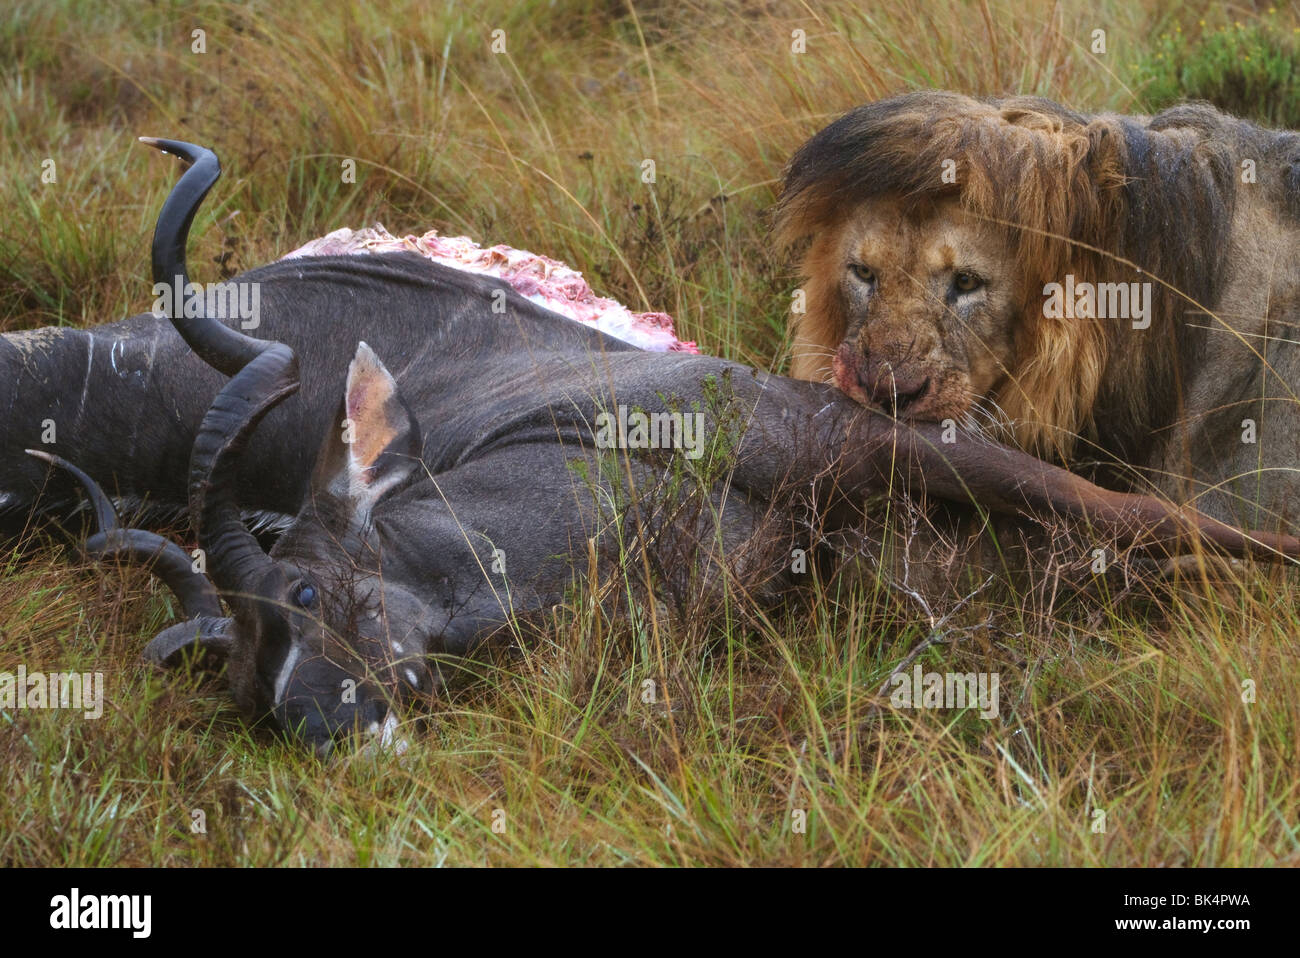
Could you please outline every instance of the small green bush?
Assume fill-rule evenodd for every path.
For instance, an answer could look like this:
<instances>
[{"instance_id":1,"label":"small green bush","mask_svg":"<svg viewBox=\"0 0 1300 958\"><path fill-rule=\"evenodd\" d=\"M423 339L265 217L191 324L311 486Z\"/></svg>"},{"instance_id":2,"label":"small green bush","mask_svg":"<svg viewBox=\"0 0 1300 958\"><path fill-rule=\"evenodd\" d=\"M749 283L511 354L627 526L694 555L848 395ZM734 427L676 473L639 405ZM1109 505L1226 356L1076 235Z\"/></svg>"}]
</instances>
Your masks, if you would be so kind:
<instances>
[{"instance_id":1,"label":"small green bush","mask_svg":"<svg viewBox=\"0 0 1300 958\"><path fill-rule=\"evenodd\" d=\"M1206 100L1226 111L1272 127L1300 128L1300 29L1280 25L1272 15L1249 23L1238 22L1215 30L1205 29L1193 36L1179 28L1160 36L1136 64L1137 79L1148 108L1154 112L1183 100Z\"/></svg>"}]
</instances>

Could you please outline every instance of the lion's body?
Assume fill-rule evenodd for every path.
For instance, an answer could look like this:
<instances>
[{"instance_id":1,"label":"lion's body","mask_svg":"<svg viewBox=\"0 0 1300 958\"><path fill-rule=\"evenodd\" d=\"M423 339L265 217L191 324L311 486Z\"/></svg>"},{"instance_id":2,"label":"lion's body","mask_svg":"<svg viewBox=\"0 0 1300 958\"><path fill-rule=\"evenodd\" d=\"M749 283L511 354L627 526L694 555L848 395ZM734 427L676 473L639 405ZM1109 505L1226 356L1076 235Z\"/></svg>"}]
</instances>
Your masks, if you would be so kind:
<instances>
[{"instance_id":1,"label":"lion's body","mask_svg":"<svg viewBox=\"0 0 1300 958\"><path fill-rule=\"evenodd\" d=\"M793 374L806 379L828 379L862 402L890 400L900 414L975 427L1049 458L1096 470L1112 484L1149 485L1225 518L1266 525L1300 519L1300 134L1264 130L1205 106L1182 106L1152 117L1084 116L1039 98L984 101L947 93L920 93L871 104L847 114L805 144L790 163L779 223L785 241L813 237L805 263L807 310L797 321Z\"/></svg>"}]
</instances>

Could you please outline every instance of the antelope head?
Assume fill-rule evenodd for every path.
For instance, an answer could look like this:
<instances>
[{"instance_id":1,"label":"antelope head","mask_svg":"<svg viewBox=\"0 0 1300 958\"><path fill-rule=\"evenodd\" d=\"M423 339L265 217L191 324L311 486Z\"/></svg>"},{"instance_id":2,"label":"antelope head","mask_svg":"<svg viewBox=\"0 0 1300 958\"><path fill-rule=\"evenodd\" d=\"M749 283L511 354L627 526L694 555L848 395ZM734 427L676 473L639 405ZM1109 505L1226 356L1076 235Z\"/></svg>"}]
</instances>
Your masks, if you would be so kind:
<instances>
[{"instance_id":1,"label":"antelope head","mask_svg":"<svg viewBox=\"0 0 1300 958\"><path fill-rule=\"evenodd\" d=\"M442 681L429 656L440 651L463 652L488 626L503 624L505 616L495 596L457 594L457 575L440 576L414 548L414 540L440 532L412 515L409 501L399 522L386 515L405 487L423 477L420 428L384 364L364 342L357 344L335 422L321 447L303 510L268 555L244 523L235 493L235 467L251 434L269 411L299 388L296 357L284 344L253 339L178 303L170 319L198 356L231 378L210 406L195 439L190 461L189 508L209 575L231 612L223 619L214 593L195 585L192 577L174 574L169 581L203 597L186 605L192 623L169 630L150 643L149 658L170 663L192 646L225 660L232 694L244 713L264 718L325 754L343 736L359 731L390 741L397 723L394 708L404 699L435 694ZM221 173L215 154L177 141L146 140L190 164L160 213L153 246L154 279L190 288L184 253L188 230L200 201ZM99 538L88 544L98 554L127 551L115 543L129 541L136 556L157 545L137 530L115 530L116 517L104 515ZM475 569L479 564L470 537L460 532L440 537L439 561L451 570ZM178 563L172 551L159 547L163 569Z\"/></svg>"}]
</instances>

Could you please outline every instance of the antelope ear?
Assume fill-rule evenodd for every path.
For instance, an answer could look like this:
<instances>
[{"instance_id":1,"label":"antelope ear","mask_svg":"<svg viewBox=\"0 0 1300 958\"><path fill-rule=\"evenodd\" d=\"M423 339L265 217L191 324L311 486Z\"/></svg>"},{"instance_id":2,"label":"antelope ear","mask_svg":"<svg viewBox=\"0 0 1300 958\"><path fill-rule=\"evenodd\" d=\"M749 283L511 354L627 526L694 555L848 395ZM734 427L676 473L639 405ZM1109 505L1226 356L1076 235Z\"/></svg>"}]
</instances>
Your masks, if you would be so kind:
<instances>
[{"instance_id":1,"label":"antelope ear","mask_svg":"<svg viewBox=\"0 0 1300 958\"><path fill-rule=\"evenodd\" d=\"M404 480L420 463L422 439L417 421L401 395L395 380L370 347L364 341L359 343L349 369L343 402L320 455L313 480L313 488L352 503L365 512L388 491Z\"/></svg>"}]
</instances>

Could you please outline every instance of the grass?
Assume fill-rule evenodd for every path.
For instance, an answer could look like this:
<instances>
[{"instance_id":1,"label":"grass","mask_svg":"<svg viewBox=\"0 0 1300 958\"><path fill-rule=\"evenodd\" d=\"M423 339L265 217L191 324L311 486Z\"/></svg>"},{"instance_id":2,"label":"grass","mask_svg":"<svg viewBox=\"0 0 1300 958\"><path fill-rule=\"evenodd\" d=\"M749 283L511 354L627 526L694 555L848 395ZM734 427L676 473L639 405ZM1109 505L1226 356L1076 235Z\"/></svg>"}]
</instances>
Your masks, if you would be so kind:
<instances>
[{"instance_id":1,"label":"grass","mask_svg":"<svg viewBox=\"0 0 1300 958\"><path fill-rule=\"evenodd\" d=\"M1200 19L1195 37L1178 23L1160 35L1136 66L1146 97L1154 108L1162 108L1184 99L1206 99L1230 112L1250 116L1269 126L1293 129L1300 125L1300 28L1279 19L1274 8L1257 20L1224 22L1215 27Z\"/></svg>"},{"instance_id":2,"label":"grass","mask_svg":"<svg viewBox=\"0 0 1300 958\"><path fill-rule=\"evenodd\" d=\"M1229 589L1191 581L1170 592L1062 601L1040 591L979 596L917 660L926 670L999 673L1003 708L991 723L969 710L893 709L874 692L931 631L922 609L874 580L820 584L801 606L764 618L738 600L719 621L677 623L660 644L635 617L607 618L583 589L520 649L473 663L427 720L411 719L405 756L348 755L325 763L242 724L217 681L146 670L137 653L173 615L164 587L137 572L88 569L63 548L36 543L6 557L0 588L0 670L101 671L107 683L104 718L92 722L65 711L0 710L5 796L0 803L0 863L11 865L534 864L1259 865L1299 863L1300 603L1294 582L1275 570L1247 568ZM0 13L0 330L101 323L148 308L148 235L175 168L132 142L141 133L214 145L227 172L198 221L192 263L198 279L254 267L336 227L381 221L396 233L434 227L544 252L582 269L601 293L674 313L681 333L707 351L783 369L793 270L768 239L769 212L784 159L808 135L849 105L912 86L1043 94L1089 110L1143 111L1167 95L1148 68L1162 32L1209 34L1225 23L1209 4L927 2L891 8L855 3L677 4L607 0L475 4L409 3L296 12L221 3L128 5L17 0ZM1107 54L1090 52L1095 28L1107 29ZM791 53L792 30L804 30L806 53ZM505 30L505 53L489 49L495 29ZM203 29L206 52L192 53L193 30Z\"/></svg>"}]
</instances>

